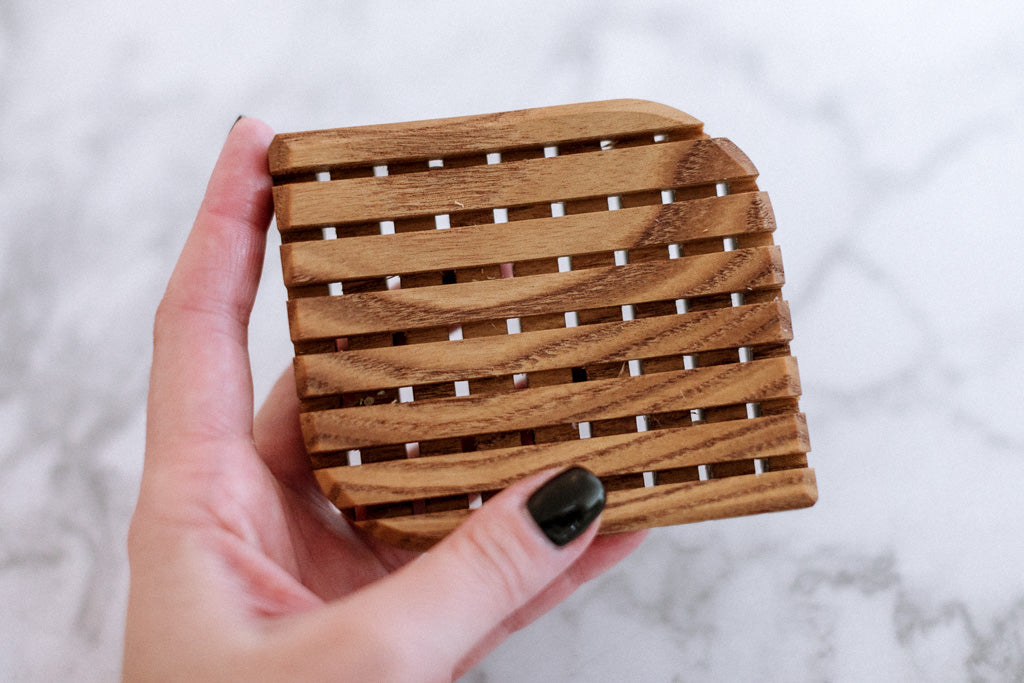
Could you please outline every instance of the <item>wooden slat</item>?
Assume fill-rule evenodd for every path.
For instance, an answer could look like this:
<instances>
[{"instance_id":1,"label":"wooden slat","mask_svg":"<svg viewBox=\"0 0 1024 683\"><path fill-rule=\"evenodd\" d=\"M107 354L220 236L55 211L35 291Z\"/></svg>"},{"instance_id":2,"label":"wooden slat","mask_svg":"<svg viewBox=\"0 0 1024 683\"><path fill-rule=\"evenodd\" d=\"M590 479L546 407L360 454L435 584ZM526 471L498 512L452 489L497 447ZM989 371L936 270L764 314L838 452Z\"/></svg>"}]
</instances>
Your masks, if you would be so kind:
<instances>
[{"instance_id":1,"label":"wooden slat","mask_svg":"<svg viewBox=\"0 0 1024 683\"><path fill-rule=\"evenodd\" d=\"M634 137L646 134L672 133L677 137L698 137L702 135L702 123L691 116L667 106L640 100L614 100L522 110L493 114L376 125L277 135L268 152L271 174L276 175L314 172L335 168L438 159L506 150L534 148L569 142Z\"/></svg>"},{"instance_id":2,"label":"wooden slat","mask_svg":"<svg viewBox=\"0 0 1024 683\"><path fill-rule=\"evenodd\" d=\"M755 345L788 342L792 337L789 307L784 301L665 316L470 339L299 356L295 361L296 381L300 397L305 399L351 392L413 386L542 371L588 364L608 363Z\"/></svg>"},{"instance_id":3,"label":"wooden slat","mask_svg":"<svg viewBox=\"0 0 1024 683\"><path fill-rule=\"evenodd\" d=\"M478 166L379 177L280 185L273 189L278 228L282 231L420 216L589 198L752 178L758 173L747 156L728 140L721 138L655 144L639 147Z\"/></svg>"},{"instance_id":4,"label":"wooden slat","mask_svg":"<svg viewBox=\"0 0 1024 683\"><path fill-rule=\"evenodd\" d=\"M782 256L776 246L722 252L661 262L592 268L580 271L338 296L291 299L288 303L292 341L338 337L542 314L632 303L668 300L778 286L783 284Z\"/></svg>"},{"instance_id":5,"label":"wooden slat","mask_svg":"<svg viewBox=\"0 0 1024 683\"><path fill-rule=\"evenodd\" d=\"M754 192L669 204L519 221L512 227L508 224L471 225L454 230L418 232L283 244L281 251L285 283L290 287L393 275L482 266L504 263L657 246L750 233L772 232L776 227L767 193Z\"/></svg>"},{"instance_id":6,"label":"wooden slat","mask_svg":"<svg viewBox=\"0 0 1024 683\"><path fill-rule=\"evenodd\" d=\"M320 469L316 471L317 479L328 498L341 508L499 490L528 475L554 467L574 465L585 467L600 477L808 452L810 448L805 419L801 413L685 427L518 447Z\"/></svg>"},{"instance_id":7,"label":"wooden slat","mask_svg":"<svg viewBox=\"0 0 1024 683\"><path fill-rule=\"evenodd\" d=\"M665 526L809 507L817 501L817 490L814 472L811 468L754 474L705 481L667 484L646 488L609 491L599 533L610 534L657 526ZM357 522L359 526L386 542L410 549L425 550L452 531L472 513L468 510L455 510L447 512L395 517Z\"/></svg>"},{"instance_id":8,"label":"wooden slat","mask_svg":"<svg viewBox=\"0 0 1024 683\"><path fill-rule=\"evenodd\" d=\"M609 498L602 527L603 533L619 533L633 529L681 524L809 507L817 501L817 490L814 470L808 468L801 470L791 470L675 484L617 492Z\"/></svg>"},{"instance_id":9,"label":"wooden slat","mask_svg":"<svg viewBox=\"0 0 1024 683\"><path fill-rule=\"evenodd\" d=\"M531 388L506 394L458 397L302 413L299 418L309 454L332 452L371 446L528 429L542 426L590 421L800 396L800 387L796 361L791 356L736 364L658 373L649 375Z\"/></svg>"}]
</instances>

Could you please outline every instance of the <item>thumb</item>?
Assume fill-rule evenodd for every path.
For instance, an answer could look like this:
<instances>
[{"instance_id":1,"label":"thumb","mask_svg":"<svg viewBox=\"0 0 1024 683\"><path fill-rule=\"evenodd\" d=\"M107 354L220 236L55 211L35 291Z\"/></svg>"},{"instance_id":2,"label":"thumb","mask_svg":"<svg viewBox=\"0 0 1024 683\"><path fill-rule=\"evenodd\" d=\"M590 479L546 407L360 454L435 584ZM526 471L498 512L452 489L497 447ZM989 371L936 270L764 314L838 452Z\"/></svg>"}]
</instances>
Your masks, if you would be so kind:
<instances>
[{"instance_id":1,"label":"thumb","mask_svg":"<svg viewBox=\"0 0 1024 683\"><path fill-rule=\"evenodd\" d=\"M403 569L357 593L336 607L344 611L346 623L374 624L372 643L384 646L389 668L397 667L395 679L451 679L457 667L481 641L562 574L584 553L598 531L595 522L604 506L606 493L599 479L588 471L577 467L558 473L548 471L525 479L491 499L443 541Z\"/></svg>"}]
</instances>

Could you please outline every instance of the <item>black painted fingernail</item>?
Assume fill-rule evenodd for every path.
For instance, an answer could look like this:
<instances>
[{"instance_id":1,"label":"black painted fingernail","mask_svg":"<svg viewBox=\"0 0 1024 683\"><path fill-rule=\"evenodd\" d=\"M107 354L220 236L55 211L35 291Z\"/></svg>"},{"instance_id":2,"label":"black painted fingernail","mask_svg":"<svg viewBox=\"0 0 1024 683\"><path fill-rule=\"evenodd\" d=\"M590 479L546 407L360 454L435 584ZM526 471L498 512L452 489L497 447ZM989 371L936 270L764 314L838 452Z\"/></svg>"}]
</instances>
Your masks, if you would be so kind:
<instances>
[{"instance_id":1,"label":"black painted fingernail","mask_svg":"<svg viewBox=\"0 0 1024 683\"><path fill-rule=\"evenodd\" d=\"M604 508L606 499L603 485L595 475L584 468L573 467L552 478L531 495L527 502L528 511L545 535L557 546L564 546L582 534L598 516Z\"/></svg>"}]
</instances>

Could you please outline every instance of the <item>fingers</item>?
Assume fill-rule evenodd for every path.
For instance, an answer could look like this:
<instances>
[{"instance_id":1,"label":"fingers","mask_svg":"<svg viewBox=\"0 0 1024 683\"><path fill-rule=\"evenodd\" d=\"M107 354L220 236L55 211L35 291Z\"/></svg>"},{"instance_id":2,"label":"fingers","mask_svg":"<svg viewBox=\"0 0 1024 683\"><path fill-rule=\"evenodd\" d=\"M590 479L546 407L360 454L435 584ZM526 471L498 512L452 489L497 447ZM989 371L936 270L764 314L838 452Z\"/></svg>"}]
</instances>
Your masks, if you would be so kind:
<instances>
[{"instance_id":1,"label":"fingers","mask_svg":"<svg viewBox=\"0 0 1024 683\"><path fill-rule=\"evenodd\" d=\"M259 120L243 118L232 128L211 177L202 205L159 307L154 328L154 353L150 389L148 435L151 457L160 458L160 444L214 442L225 438L250 437L252 414L252 392L247 347L247 326L260 275L267 229L272 211L271 188L266 153L273 132Z\"/></svg>"},{"instance_id":2,"label":"fingers","mask_svg":"<svg viewBox=\"0 0 1024 683\"><path fill-rule=\"evenodd\" d=\"M299 404L296 391L293 368L289 366L272 387L264 403L256 415L253 427L253 435L258 452L270 471L282 482L313 481L299 423Z\"/></svg>"},{"instance_id":3,"label":"fingers","mask_svg":"<svg viewBox=\"0 0 1024 683\"><path fill-rule=\"evenodd\" d=\"M389 668L398 680L410 679L438 680L451 677L461 663L479 652L477 646L514 613L534 599L578 561L593 541L598 526L595 517L603 506L604 492L597 478L584 470L577 469L552 477L552 471L529 478L495 496L441 543L391 576L376 583L332 607L338 622L329 629L336 639L340 630L362 624L369 643L391 643ZM572 592L567 583L559 591Z\"/></svg>"}]
</instances>

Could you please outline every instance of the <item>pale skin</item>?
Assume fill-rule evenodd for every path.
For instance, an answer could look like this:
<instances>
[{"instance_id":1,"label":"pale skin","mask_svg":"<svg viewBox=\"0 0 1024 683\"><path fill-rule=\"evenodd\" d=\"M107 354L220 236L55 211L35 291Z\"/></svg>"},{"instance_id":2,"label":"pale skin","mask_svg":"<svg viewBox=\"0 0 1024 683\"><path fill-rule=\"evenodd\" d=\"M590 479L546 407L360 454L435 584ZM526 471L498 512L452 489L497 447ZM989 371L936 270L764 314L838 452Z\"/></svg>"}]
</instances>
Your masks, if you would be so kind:
<instances>
[{"instance_id":1,"label":"pale skin","mask_svg":"<svg viewBox=\"0 0 1024 683\"><path fill-rule=\"evenodd\" d=\"M600 519L568 545L558 548L543 535L525 509L525 499L557 471L543 472L513 485L481 507L454 533L423 556L384 546L351 527L319 492L303 450L292 374L284 372L255 418L246 326L258 285L272 207L266 153L273 131L255 119L243 118L233 127L211 177L207 192L156 315L145 458L141 489L128 540L131 575L124 662L125 680L171 680L436 681L455 679L505 639L569 596L578 586L614 565L640 543L643 533L597 536Z\"/></svg>"}]
</instances>

